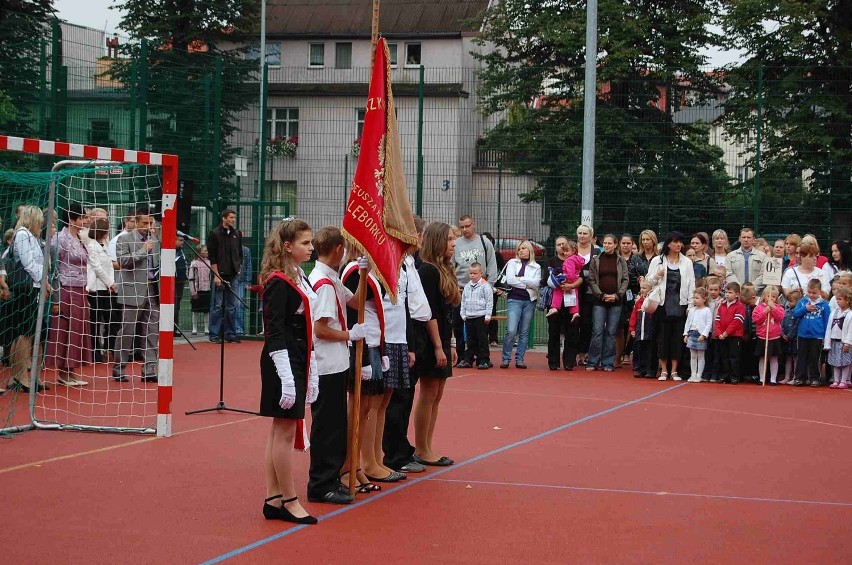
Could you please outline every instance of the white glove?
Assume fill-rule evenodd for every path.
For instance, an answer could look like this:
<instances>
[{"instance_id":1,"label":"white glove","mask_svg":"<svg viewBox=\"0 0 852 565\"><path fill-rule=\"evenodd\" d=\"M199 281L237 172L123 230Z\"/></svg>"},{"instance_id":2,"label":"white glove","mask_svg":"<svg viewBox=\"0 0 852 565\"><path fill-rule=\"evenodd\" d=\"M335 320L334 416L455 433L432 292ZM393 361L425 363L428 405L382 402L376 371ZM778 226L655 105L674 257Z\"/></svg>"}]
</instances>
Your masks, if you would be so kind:
<instances>
[{"instance_id":1,"label":"white glove","mask_svg":"<svg viewBox=\"0 0 852 565\"><path fill-rule=\"evenodd\" d=\"M306 404L311 404L317 400L319 389L319 377L316 356L315 352L311 352L310 361L310 370L308 380L308 386L306 398Z\"/></svg>"},{"instance_id":2,"label":"white glove","mask_svg":"<svg viewBox=\"0 0 852 565\"><path fill-rule=\"evenodd\" d=\"M364 380L370 380L372 377L372 367L369 365L362 367L360 372L361 374L361 379Z\"/></svg>"},{"instance_id":3,"label":"white glove","mask_svg":"<svg viewBox=\"0 0 852 565\"><path fill-rule=\"evenodd\" d=\"M382 356L381 359L381 366L382 372L386 372L389 371L390 365L389 357L387 356Z\"/></svg>"},{"instance_id":4,"label":"white glove","mask_svg":"<svg viewBox=\"0 0 852 565\"><path fill-rule=\"evenodd\" d=\"M349 341L355 341L363 339L366 337L366 324L362 323L355 323L349 331Z\"/></svg>"},{"instance_id":5,"label":"white glove","mask_svg":"<svg viewBox=\"0 0 852 565\"><path fill-rule=\"evenodd\" d=\"M295 404L296 394L294 377L290 365L288 350L278 350L269 354L273 360L282 386L282 392L279 404L283 410L289 409Z\"/></svg>"},{"instance_id":6,"label":"white glove","mask_svg":"<svg viewBox=\"0 0 852 565\"><path fill-rule=\"evenodd\" d=\"M358 263L359 270L369 270L370 266L369 260L364 256L360 256L357 260L357 265Z\"/></svg>"}]
</instances>

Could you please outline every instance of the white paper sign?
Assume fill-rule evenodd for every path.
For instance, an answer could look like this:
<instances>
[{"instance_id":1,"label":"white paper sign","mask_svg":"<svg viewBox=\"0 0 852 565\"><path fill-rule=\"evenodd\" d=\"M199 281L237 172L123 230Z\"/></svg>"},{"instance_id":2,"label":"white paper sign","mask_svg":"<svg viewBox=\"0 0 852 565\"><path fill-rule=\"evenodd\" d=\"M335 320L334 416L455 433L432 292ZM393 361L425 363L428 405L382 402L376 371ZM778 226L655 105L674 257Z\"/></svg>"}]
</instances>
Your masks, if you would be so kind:
<instances>
[{"instance_id":1,"label":"white paper sign","mask_svg":"<svg viewBox=\"0 0 852 565\"><path fill-rule=\"evenodd\" d=\"M780 258L767 258L764 263L764 269L762 281L764 285L780 285L781 283L783 273L782 272L783 260Z\"/></svg>"},{"instance_id":2,"label":"white paper sign","mask_svg":"<svg viewBox=\"0 0 852 565\"><path fill-rule=\"evenodd\" d=\"M592 226L592 211L587 209L583 209L581 213L581 223L588 226Z\"/></svg>"}]
</instances>

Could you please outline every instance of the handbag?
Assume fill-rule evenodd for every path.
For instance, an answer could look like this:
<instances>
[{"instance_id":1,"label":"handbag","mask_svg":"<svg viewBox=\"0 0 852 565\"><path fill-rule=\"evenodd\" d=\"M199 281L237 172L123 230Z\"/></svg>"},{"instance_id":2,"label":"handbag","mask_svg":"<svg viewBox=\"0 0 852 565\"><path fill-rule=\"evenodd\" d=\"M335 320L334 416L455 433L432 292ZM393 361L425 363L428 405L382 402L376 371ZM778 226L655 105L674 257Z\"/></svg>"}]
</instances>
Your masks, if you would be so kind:
<instances>
[{"instance_id":1,"label":"handbag","mask_svg":"<svg viewBox=\"0 0 852 565\"><path fill-rule=\"evenodd\" d=\"M663 301L667 274L665 271L664 275L655 287L651 291L644 301L642 306L642 310L650 314L654 313ZM661 264L665 270L665 266L661 260Z\"/></svg>"},{"instance_id":2,"label":"handbag","mask_svg":"<svg viewBox=\"0 0 852 565\"><path fill-rule=\"evenodd\" d=\"M508 293L513 287L507 283L506 269L508 262L503 266L503 268L498 275L497 279L494 284L494 287L498 290Z\"/></svg>"},{"instance_id":3,"label":"handbag","mask_svg":"<svg viewBox=\"0 0 852 565\"><path fill-rule=\"evenodd\" d=\"M545 286L541 288L539 297L536 306L537 310L546 312L550 309L552 302L554 290L550 286Z\"/></svg>"},{"instance_id":4,"label":"handbag","mask_svg":"<svg viewBox=\"0 0 852 565\"><path fill-rule=\"evenodd\" d=\"M29 274L25 269L20 259L14 252L14 239L12 243L9 247L8 262L6 268L7 273L6 280L9 289L13 291L17 289L28 288L32 288L33 282ZM28 232L27 236L32 237Z\"/></svg>"}]
</instances>

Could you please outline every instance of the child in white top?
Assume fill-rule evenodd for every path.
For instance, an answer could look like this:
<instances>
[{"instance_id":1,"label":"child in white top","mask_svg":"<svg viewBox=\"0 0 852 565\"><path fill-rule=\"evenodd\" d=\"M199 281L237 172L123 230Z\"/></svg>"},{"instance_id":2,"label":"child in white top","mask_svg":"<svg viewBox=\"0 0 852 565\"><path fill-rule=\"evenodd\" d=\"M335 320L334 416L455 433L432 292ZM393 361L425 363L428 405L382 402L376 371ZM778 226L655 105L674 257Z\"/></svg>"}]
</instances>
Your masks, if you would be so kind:
<instances>
[{"instance_id":1,"label":"child in white top","mask_svg":"<svg viewBox=\"0 0 852 565\"><path fill-rule=\"evenodd\" d=\"M845 389L850 388L852 377L852 290L845 288L838 288L835 296L837 305L836 309L832 310L830 320L826 330L824 342L824 347L828 352L828 362L833 368L833 382L829 388Z\"/></svg>"},{"instance_id":2,"label":"child in white top","mask_svg":"<svg viewBox=\"0 0 852 565\"><path fill-rule=\"evenodd\" d=\"M687 382L700 382L705 366L705 353L713 324L713 318L711 310L707 305L708 293L705 288L697 288L693 294L693 307L689 312L684 328L684 342L690 351L690 361L691 375ZM680 377L673 377L673 380L680 380Z\"/></svg>"}]
</instances>

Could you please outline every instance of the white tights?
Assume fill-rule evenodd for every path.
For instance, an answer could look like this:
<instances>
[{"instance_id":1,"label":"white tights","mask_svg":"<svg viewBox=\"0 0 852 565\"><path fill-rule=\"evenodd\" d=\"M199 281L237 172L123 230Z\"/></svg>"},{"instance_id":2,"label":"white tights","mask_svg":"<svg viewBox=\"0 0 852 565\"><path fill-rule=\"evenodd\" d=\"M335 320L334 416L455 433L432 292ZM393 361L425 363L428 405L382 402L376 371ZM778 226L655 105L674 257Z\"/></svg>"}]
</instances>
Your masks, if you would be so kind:
<instances>
[{"instance_id":1,"label":"white tights","mask_svg":"<svg viewBox=\"0 0 852 565\"><path fill-rule=\"evenodd\" d=\"M690 361L691 375L694 377L701 378L705 367L705 350L690 349Z\"/></svg>"},{"instance_id":2,"label":"white tights","mask_svg":"<svg viewBox=\"0 0 852 565\"><path fill-rule=\"evenodd\" d=\"M852 381L852 365L848 365L840 367L833 367L833 375L834 383L838 384L842 382L846 383L848 386Z\"/></svg>"},{"instance_id":3,"label":"white tights","mask_svg":"<svg viewBox=\"0 0 852 565\"><path fill-rule=\"evenodd\" d=\"M777 383L778 365L778 356L771 356L769 359L769 365L771 377L771 383ZM759 374L761 382L765 382L765 356L762 356L759 361Z\"/></svg>"}]
</instances>

